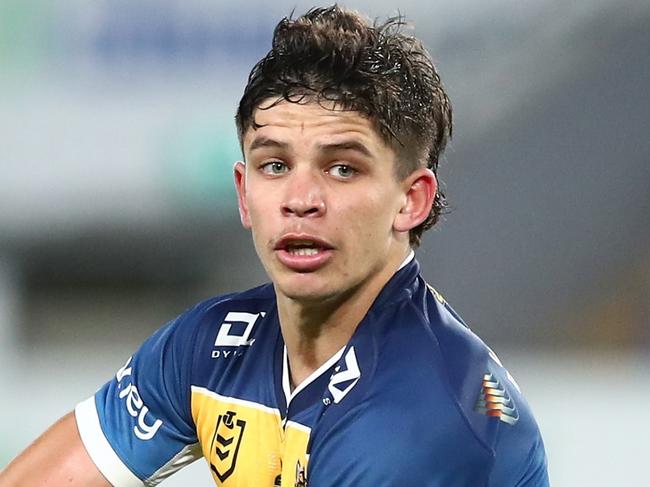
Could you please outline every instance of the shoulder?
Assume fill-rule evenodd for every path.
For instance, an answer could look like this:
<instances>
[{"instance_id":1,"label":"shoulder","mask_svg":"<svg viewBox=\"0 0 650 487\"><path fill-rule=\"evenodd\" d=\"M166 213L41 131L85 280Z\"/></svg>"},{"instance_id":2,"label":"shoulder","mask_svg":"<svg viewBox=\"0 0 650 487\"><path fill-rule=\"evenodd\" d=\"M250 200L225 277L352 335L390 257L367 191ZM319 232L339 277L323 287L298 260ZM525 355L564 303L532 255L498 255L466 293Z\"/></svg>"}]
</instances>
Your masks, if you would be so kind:
<instances>
[{"instance_id":1,"label":"shoulder","mask_svg":"<svg viewBox=\"0 0 650 487\"><path fill-rule=\"evenodd\" d=\"M421 325L431 336L431 340L435 346L435 350L451 391L466 414L470 412L479 414L482 420L485 417L498 419L507 424L518 422L518 412L528 413L529 409L523 397L520 387L492 349L476 334L469 327L442 296L432 287L422 281L426 290L412 304L421 312ZM503 397L497 403L489 402L497 397ZM478 428L483 421L472 421ZM521 411L516 403L521 403ZM473 413L472 418L478 417Z\"/></svg>"},{"instance_id":2,"label":"shoulder","mask_svg":"<svg viewBox=\"0 0 650 487\"><path fill-rule=\"evenodd\" d=\"M272 284L265 284L244 291L225 294L212 297L199 302L186 310L181 316L188 318L195 318L206 314L215 313L231 308L234 306L257 308L261 302L275 302L275 295Z\"/></svg>"},{"instance_id":3,"label":"shoulder","mask_svg":"<svg viewBox=\"0 0 650 487\"><path fill-rule=\"evenodd\" d=\"M420 361L430 365L436 383L441 383L445 386L433 388L437 394L444 393L447 397L447 410L454 409L474 438L489 452L493 459L494 476L502 476L507 470L509 475L524 477L531 469L545 472L546 460L540 432L531 410L518 384L493 351L481 338L477 336L438 292L419 278L406 305L400 321L402 330L410 329L412 351L410 357L420 355Z\"/></svg>"},{"instance_id":4,"label":"shoulder","mask_svg":"<svg viewBox=\"0 0 650 487\"><path fill-rule=\"evenodd\" d=\"M160 356L172 360L188 374L193 375L190 371L196 368L197 357L210 358L214 347L220 345L237 346L246 341L255 324L260 322L259 318L265 316L266 310L275 308L275 295L271 285L263 285L246 291L216 296L199 302L189 308L160 328L147 339L137 353L141 359L147 359L154 364L158 363ZM199 370L204 364L203 359L199 364Z\"/></svg>"},{"instance_id":5,"label":"shoulder","mask_svg":"<svg viewBox=\"0 0 650 487\"><path fill-rule=\"evenodd\" d=\"M263 314L267 308L275 307L275 296L272 285L266 284L245 291L215 296L197 303L180 314L173 322L175 327L182 328L185 332L192 328L198 331L202 329L209 329L226 321L239 322L245 322L249 314Z\"/></svg>"}]
</instances>

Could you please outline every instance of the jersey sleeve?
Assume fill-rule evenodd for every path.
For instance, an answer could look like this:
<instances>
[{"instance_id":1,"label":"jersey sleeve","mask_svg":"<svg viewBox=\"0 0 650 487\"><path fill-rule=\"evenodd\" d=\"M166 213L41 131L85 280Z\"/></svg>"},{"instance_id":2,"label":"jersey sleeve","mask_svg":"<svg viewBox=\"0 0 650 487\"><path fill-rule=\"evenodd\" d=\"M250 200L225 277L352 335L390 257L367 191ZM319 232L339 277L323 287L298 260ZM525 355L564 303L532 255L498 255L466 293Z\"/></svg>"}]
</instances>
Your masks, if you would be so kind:
<instances>
[{"instance_id":1,"label":"jersey sleeve","mask_svg":"<svg viewBox=\"0 0 650 487\"><path fill-rule=\"evenodd\" d=\"M539 429L525 400L518 391L511 388L512 398L515 402L517 421L513 422L512 417L508 422L498 421L499 427L494 448L495 460L490 476L488 487L549 487L549 481L547 467L547 460L543 441Z\"/></svg>"},{"instance_id":2,"label":"jersey sleeve","mask_svg":"<svg viewBox=\"0 0 650 487\"><path fill-rule=\"evenodd\" d=\"M79 404L75 410L76 421L82 441L93 461L105 477L115 486L130 487L155 485L179 469L197 459L201 454L190 410L190 399L189 395L192 360L193 326L186 314L166 325L145 341L141 347L94 396Z\"/></svg>"}]
</instances>

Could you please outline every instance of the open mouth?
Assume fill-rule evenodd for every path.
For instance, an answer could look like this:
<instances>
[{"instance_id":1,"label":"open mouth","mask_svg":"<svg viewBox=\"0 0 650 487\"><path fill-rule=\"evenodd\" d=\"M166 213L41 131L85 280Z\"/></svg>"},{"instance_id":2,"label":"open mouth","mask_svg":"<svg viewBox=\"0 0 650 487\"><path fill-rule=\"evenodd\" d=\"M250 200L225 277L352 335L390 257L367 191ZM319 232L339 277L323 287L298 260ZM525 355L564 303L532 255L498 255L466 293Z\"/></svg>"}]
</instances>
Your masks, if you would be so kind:
<instances>
[{"instance_id":1,"label":"open mouth","mask_svg":"<svg viewBox=\"0 0 650 487\"><path fill-rule=\"evenodd\" d=\"M308 241L293 241L284 246L284 250L285 250L292 255L303 256L311 256L316 255L325 249L314 242Z\"/></svg>"},{"instance_id":2,"label":"open mouth","mask_svg":"<svg viewBox=\"0 0 650 487\"><path fill-rule=\"evenodd\" d=\"M326 264L332 257L333 247L327 242L321 239L307 235L297 235L287 235L278 241L275 247L279 261L292 270L300 272L310 272L318 270Z\"/></svg>"}]
</instances>

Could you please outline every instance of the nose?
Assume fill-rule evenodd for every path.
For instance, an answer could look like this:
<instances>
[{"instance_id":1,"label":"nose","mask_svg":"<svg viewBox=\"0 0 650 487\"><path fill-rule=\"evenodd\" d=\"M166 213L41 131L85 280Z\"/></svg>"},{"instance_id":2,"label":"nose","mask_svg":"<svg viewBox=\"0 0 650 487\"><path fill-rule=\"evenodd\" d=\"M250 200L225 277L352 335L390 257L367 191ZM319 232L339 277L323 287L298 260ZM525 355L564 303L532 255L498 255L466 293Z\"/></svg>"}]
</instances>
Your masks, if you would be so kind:
<instances>
[{"instance_id":1,"label":"nose","mask_svg":"<svg viewBox=\"0 0 650 487\"><path fill-rule=\"evenodd\" d=\"M309 170L297 170L293 171L291 175L285 179L286 183L285 189L285 193L282 205L282 212L284 216L309 217L316 217L325 214L326 207L321 183L317 175Z\"/></svg>"}]
</instances>

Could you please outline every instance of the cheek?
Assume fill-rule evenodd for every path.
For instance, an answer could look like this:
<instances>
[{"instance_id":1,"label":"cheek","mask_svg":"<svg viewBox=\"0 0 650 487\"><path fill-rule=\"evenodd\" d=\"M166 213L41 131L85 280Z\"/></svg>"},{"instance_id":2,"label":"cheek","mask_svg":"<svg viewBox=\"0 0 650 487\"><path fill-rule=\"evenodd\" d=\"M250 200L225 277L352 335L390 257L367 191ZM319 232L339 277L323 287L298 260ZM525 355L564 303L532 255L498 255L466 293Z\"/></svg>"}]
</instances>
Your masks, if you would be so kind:
<instances>
[{"instance_id":1,"label":"cheek","mask_svg":"<svg viewBox=\"0 0 650 487\"><path fill-rule=\"evenodd\" d=\"M382 193L376 195L372 198L367 199L362 210L363 214L363 218L359 223L367 222L369 227L372 226L375 232L381 232L382 234L391 230L393 221L398 210L396 209L397 205L395 201L395 195L392 193Z\"/></svg>"},{"instance_id":2,"label":"cheek","mask_svg":"<svg viewBox=\"0 0 650 487\"><path fill-rule=\"evenodd\" d=\"M265 194L260 188L253 191L249 188L247 203L250 219L254 227L259 228L263 227L270 218L272 214L270 210L273 206L267 194Z\"/></svg>"},{"instance_id":3,"label":"cheek","mask_svg":"<svg viewBox=\"0 0 650 487\"><path fill-rule=\"evenodd\" d=\"M349 217L339 221L346 221L346 225L340 224L336 226L348 236L349 240L354 246L366 248L381 247L384 245L385 241L392 233L392 226L394 218L394 212L391 211L390 204L386 199L378 198L369 198L361 204L357 205L355 209L351 211Z\"/></svg>"},{"instance_id":4,"label":"cheek","mask_svg":"<svg viewBox=\"0 0 650 487\"><path fill-rule=\"evenodd\" d=\"M257 201L256 204L249 205L248 210L249 220L251 225L250 229L254 244L259 254L263 250L265 249L268 243L272 239L271 230L271 214L265 206Z\"/></svg>"}]
</instances>

